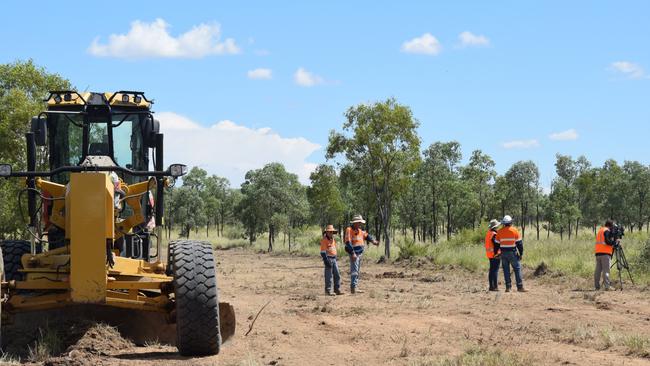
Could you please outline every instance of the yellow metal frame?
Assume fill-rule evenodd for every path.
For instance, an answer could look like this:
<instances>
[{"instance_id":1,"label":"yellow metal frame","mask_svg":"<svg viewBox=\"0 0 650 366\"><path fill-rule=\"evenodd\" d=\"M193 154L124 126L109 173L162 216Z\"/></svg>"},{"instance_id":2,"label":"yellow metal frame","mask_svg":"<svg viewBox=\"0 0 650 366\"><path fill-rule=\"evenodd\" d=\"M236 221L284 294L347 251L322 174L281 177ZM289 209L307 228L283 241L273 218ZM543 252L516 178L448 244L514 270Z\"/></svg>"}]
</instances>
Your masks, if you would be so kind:
<instances>
[{"instance_id":1,"label":"yellow metal frame","mask_svg":"<svg viewBox=\"0 0 650 366\"><path fill-rule=\"evenodd\" d=\"M132 96L128 96L130 97L128 102L122 102L122 93L117 93L109 105L113 106L123 106L143 108L151 108L152 103L147 101L143 97L139 103L135 103L135 101ZM65 106L82 106L85 104L79 96L74 93L71 93L71 101L66 101L62 99L58 104L55 100L54 95L50 96L47 102L48 107ZM91 92L84 92L80 93L84 100L88 101L91 95ZM103 93L106 100L110 100L114 93Z\"/></svg>"},{"instance_id":2,"label":"yellow metal frame","mask_svg":"<svg viewBox=\"0 0 650 366\"><path fill-rule=\"evenodd\" d=\"M116 256L112 249L113 242L145 221L140 198L148 191L155 189L155 182L149 181L128 185L121 183L121 188L126 194L125 202L132 208L134 214L117 223L114 202L114 187L108 172L71 173L69 184L65 186L41 179L36 182L37 187L57 199L53 200L50 222L66 231L66 246L38 254L25 254L21 259L25 281L2 283L2 294L10 294L6 305L9 312L53 309L75 304L94 304L122 308L165 313L169 314L172 308L172 277L165 275L166 267L161 261L151 263L147 261ZM113 266L106 264L109 251L112 256ZM30 295L23 295L20 290L28 290Z\"/></svg>"}]
</instances>

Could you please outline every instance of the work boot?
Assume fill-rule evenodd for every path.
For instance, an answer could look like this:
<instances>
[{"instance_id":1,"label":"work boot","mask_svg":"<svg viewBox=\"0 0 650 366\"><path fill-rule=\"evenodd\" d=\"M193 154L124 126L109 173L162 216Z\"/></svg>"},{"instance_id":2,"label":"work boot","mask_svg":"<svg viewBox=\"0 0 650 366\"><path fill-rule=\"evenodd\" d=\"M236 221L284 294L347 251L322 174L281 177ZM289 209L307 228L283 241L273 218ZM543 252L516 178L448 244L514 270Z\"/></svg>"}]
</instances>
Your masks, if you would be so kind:
<instances>
[{"instance_id":1,"label":"work boot","mask_svg":"<svg viewBox=\"0 0 650 366\"><path fill-rule=\"evenodd\" d=\"M505 292L511 292L511 286L506 286Z\"/></svg>"},{"instance_id":2,"label":"work boot","mask_svg":"<svg viewBox=\"0 0 650 366\"><path fill-rule=\"evenodd\" d=\"M353 294L357 293L356 292L356 289L353 287L350 288L350 293Z\"/></svg>"},{"instance_id":3,"label":"work boot","mask_svg":"<svg viewBox=\"0 0 650 366\"><path fill-rule=\"evenodd\" d=\"M343 291L342 293L338 288L336 291L335 289L335 294L338 295L344 295Z\"/></svg>"},{"instance_id":4,"label":"work boot","mask_svg":"<svg viewBox=\"0 0 650 366\"><path fill-rule=\"evenodd\" d=\"M326 295L331 296L336 296L336 294L331 290L327 290L326 293Z\"/></svg>"},{"instance_id":5,"label":"work boot","mask_svg":"<svg viewBox=\"0 0 650 366\"><path fill-rule=\"evenodd\" d=\"M492 287L494 288L490 288L489 291L493 292L497 292L500 290L496 287Z\"/></svg>"},{"instance_id":6,"label":"work boot","mask_svg":"<svg viewBox=\"0 0 650 366\"><path fill-rule=\"evenodd\" d=\"M522 286L518 287L517 290L518 292L522 292L524 293L529 291L527 290Z\"/></svg>"}]
</instances>

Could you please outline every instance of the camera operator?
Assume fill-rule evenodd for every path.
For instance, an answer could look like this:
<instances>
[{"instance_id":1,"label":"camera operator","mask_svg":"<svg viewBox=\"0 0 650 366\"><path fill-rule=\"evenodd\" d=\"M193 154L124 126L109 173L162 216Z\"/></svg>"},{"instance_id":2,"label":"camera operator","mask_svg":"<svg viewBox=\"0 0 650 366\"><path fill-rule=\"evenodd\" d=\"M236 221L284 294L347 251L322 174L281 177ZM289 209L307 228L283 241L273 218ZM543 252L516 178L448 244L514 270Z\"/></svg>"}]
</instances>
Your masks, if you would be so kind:
<instances>
[{"instance_id":1,"label":"camera operator","mask_svg":"<svg viewBox=\"0 0 650 366\"><path fill-rule=\"evenodd\" d=\"M595 289L600 291L601 285L601 272L603 277L604 287L606 291L610 289L610 264L613 253L616 246L620 245L620 238L617 238L613 231L616 230L613 220L609 219L605 222L605 225L599 229L596 236L595 251L596 264L594 277Z\"/></svg>"}]
</instances>

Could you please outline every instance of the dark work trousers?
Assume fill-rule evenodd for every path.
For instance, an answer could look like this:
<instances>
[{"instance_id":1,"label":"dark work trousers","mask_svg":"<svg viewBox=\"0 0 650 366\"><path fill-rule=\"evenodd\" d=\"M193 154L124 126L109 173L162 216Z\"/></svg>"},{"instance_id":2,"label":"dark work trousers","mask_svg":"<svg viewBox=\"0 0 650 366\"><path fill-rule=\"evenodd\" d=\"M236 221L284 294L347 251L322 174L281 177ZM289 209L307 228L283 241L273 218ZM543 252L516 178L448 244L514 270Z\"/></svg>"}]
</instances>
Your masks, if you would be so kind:
<instances>
[{"instance_id":1,"label":"dark work trousers","mask_svg":"<svg viewBox=\"0 0 650 366\"><path fill-rule=\"evenodd\" d=\"M489 259L489 261L490 265L489 269L489 273L488 277L489 281L489 288L490 290L494 290L498 288L498 277L499 267L501 262L501 258L493 258Z\"/></svg>"}]
</instances>

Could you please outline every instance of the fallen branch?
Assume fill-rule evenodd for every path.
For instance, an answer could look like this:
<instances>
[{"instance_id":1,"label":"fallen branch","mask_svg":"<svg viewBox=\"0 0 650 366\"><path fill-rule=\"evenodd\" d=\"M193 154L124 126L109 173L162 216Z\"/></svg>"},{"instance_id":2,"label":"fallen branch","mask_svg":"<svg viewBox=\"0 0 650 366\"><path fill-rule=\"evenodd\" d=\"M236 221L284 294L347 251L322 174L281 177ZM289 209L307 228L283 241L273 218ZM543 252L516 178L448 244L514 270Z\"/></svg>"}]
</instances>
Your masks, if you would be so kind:
<instances>
[{"instance_id":1,"label":"fallen branch","mask_svg":"<svg viewBox=\"0 0 650 366\"><path fill-rule=\"evenodd\" d=\"M270 304L272 300L270 300L263 306L262 306L253 320L249 327L249 329L245 335L246 337L251 332L255 323L255 322L263 310Z\"/></svg>"}]
</instances>

